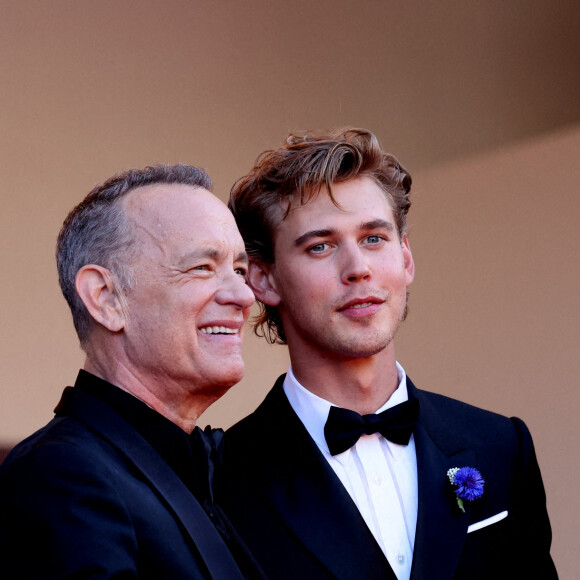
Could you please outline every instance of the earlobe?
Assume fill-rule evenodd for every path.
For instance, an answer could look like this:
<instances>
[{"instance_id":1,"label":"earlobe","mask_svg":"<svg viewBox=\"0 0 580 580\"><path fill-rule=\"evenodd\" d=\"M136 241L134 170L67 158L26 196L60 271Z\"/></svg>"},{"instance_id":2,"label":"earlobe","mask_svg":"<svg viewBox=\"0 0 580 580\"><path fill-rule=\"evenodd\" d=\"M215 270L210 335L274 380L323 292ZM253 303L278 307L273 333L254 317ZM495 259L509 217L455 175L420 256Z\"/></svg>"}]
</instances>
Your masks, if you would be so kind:
<instances>
[{"instance_id":1,"label":"earlobe","mask_svg":"<svg viewBox=\"0 0 580 580\"><path fill-rule=\"evenodd\" d=\"M263 303L272 306L277 306L280 302L280 297L277 291L275 281L272 275L270 267L260 262L250 262L247 277L248 284L253 291L257 299Z\"/></svg>"},{"instance_id":2,"label":"earlobe","mask_svg":"<svg viewBox=\"0 0 580 580\"><path fill-rule=\"evenodd\" d=\"M117 286L110 271L102 266L91 264L82 267L77 273L75 281L75 286L77 293L93 319L98 323L112 332L117 332L123 329L125 325L125 318Z\"/></svg>"}]
</instances>

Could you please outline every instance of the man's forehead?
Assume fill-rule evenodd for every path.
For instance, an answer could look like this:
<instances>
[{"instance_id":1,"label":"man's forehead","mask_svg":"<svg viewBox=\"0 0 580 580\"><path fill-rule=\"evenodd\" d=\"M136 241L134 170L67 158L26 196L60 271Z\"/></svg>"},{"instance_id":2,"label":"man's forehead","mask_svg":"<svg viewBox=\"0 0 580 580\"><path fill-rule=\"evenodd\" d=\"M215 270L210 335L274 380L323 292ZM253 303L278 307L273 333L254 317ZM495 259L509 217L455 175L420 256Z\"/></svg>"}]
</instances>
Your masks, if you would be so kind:
<instances>
[{"instance_id":1,"label":"man's forehead","mask_svg":"<svg viewBox=\"0 0 580 580\"><path fill-rule=\"evenodd\" d=\"M137 187L126 193L122 201L126 210L137 213L142 213L152 210L159 210L167 207L169 203L181 200L186 200L190 203L200 203L214 197L212 193L198 186L186 184L172 183L157 183Z\"/></svg>"},{"instance_id":2,"label":"man's forehead","mask_svg":"<svg viewBox=\"0 0 580 580\"><path fill-rule=\"evenodd\" d=\"M394 222L394 213L391 202L387 195L382 193L371 201L373 203L358 200L355 193L350 199L341 199L341 195L333 200L327 193L323 192L317 197L299 205L293 205L286 214L279 219L278 227L287 224L298 224L304 221L310 221L314 215L318 219L324 220L327 224L338 223L344 220L353 219L359 223L361 228L368 228L368 224L375 221Z\"/></svg>"},{"instance_id":3,"label":"man's forehead","mask_svg":"<svg viewBox=\"0 0 580 580\"><path fill-rule=\"evenodd\" d=\"M146 191L134 205L128 208L127 214L135 236L145 243L152 242L165 252L169 251L177 258L188 261L195 258L222 259L226 255L234 255L243 254L245 260L245 251L244 244L233 217L226 205L210 192L199 188L191 193L189 185L186 189L175 195L156 195Z\"/></svg>"},{"instance_id":4,"label":"man's forehead","mask_svg":"<svg viewBox=\"0 0 580 580\"><path fill-rule=\"evenodd\" d=\"M344 210L338 198L343 190L347 188L352 192L356 192L359 188L364 187L365 189L372 188L379 198L386 202L389 208L393 209L393 204L391 196L378 181L369 175L362 174L353 178L343 181L334 182L330 184L330 188L323 184L307 187L302 190L296 190L293 195L285 199L282 199L277 207L271 209L280 222L286 219L296 211L313 206L319 207L325 207L329 213L333 212L333 207L339 209Z\"/></svg>"},{"instance_id":5,"label":"man's forehead","mask_svg":"<svg viewBox=\"0 0 580 580\"><path fill-rule=\"evenodd\" d=\"M171 234L182 229L190 229L206 216L211 215L220 216L225 206L219 199L210 192L200 187L181 184L160 184L141 187L128 193L123 201L125 214L130 221L137 226L145 227L150 233L155 232L156 237L161 236L165 233Z\"/></svg>"}]
</instances>

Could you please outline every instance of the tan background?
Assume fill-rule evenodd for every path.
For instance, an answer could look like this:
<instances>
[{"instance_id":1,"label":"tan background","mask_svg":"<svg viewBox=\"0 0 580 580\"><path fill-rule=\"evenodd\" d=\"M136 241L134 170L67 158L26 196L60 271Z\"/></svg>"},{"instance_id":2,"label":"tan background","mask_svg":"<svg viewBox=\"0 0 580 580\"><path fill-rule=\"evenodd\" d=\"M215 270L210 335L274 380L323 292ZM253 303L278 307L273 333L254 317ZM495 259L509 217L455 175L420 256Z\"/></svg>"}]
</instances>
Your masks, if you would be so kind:
<instances>
[{"instance_id":1,"label":"tan background","mask_svg":"<svg viewBox=\"0 0 580 580\"><path fill-rule=\"evenodd\" d=\"M578 286L580 275L577 234L580 173L580 5L577 1L395 2L373 0L226 1L0 1L0 155L2 170L0 227L2 283L0 287L0 443L8 447L48 421L63 386L72 382L82 361L67 308L59 292L53 257L55 236L68 210L96 184L117 171L156 162L188 162L208 168L221 198L264 148L277 146L288 131L350 124L371 128L414 175L414 206L410 214L411 242L417 266L408 319L398 339L398 356L417 385L526 420L533 433L545 481L554 532L554 556L562 578L574 578L578 567L577 544L580 509L576 491L580 468L577 444L580 395ZM226 427L253 409L288 362L284 347L271 347L252 337L246 342L248 377L205 414L200 423Z\"/></svg>"}]
</instances>

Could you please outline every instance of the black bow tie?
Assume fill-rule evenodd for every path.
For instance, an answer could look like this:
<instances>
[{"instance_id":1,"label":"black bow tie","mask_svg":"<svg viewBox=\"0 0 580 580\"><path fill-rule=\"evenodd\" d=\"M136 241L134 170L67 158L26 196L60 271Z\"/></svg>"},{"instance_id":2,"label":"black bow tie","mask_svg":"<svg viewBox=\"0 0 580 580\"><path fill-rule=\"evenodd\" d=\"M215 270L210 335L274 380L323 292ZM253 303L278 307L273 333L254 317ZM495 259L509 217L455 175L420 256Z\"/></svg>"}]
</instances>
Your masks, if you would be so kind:
<instances>
[{"instance_id":1,"label":"black bow tie","mask_svg":"<svg viewBox=\"0 0 580 580\"><path fill-rule=\"evenodd\" d=\"M419 403L417 399L411 399L388 409L378 414L368 414L362 416L354 411L332 406L324 430L325 437L331 454L335 455L344 452L355 444L363 433L368 435L379 432L387 439L398 444L407 445L416 424L419 412Z\"/></svg>"}]
</instances>

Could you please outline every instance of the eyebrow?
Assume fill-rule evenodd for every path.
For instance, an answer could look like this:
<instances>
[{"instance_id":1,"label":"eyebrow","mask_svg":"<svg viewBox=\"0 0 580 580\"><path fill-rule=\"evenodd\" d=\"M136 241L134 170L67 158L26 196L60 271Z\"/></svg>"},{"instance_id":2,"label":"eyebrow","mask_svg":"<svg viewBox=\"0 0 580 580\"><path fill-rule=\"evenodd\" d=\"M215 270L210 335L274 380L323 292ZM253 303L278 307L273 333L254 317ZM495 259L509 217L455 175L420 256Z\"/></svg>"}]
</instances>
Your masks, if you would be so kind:
<instances>
[{"instance_id":1,"label":"eyebrow","mask_svg":"<svg viewBox=\"0 0 580 580\"><path fill-rule=\"evenodd\" d=\"M386 220L381 219L377 219L361 224L360 229L364 231L383 228L391 232L395 230L395 226L390 222Z\"/></svg>"},{"instance_id":2,"label":"eyebrow","mask_svg":"<svg viewBox=\"0 0 580 580\"><path fill-rule=\"evenodd\" d=\"M297 238L294 243L296 247L298 247L310 240L314 238L326 237L334 234L338 231L333 228L328 228L326 229L321 229L308 231ZM362 223L358 226L360 231L369 231L377 229L385 229L391 232L395 231L395 227L391 222L381 219L378 219Z\"/></svg>"},{"instance_id":3,"label":"eyebrow","mask_svg":"<svg viewBox=\"0 0 580 580\"><path fill-rule=\"evenodd\" d=\"M306 242L313 238L325 237L333 234L337 231L334 229L322 229L318 230L313 230L305 233L300 236L296 239L294 243L296 247L300 246Z\"/></svg>"},{"instance_id":4,"label":"eyebrow","mask_svg":"<svg viewBox=\"0 0 580 580\"><path fill-rule=\"evenodd\" d=\"M248 254L247 255L246 251L241 251L238 255L235 261L245 263L243 264L248 265L249 261Z\"/></svg>"}]
</instances>

